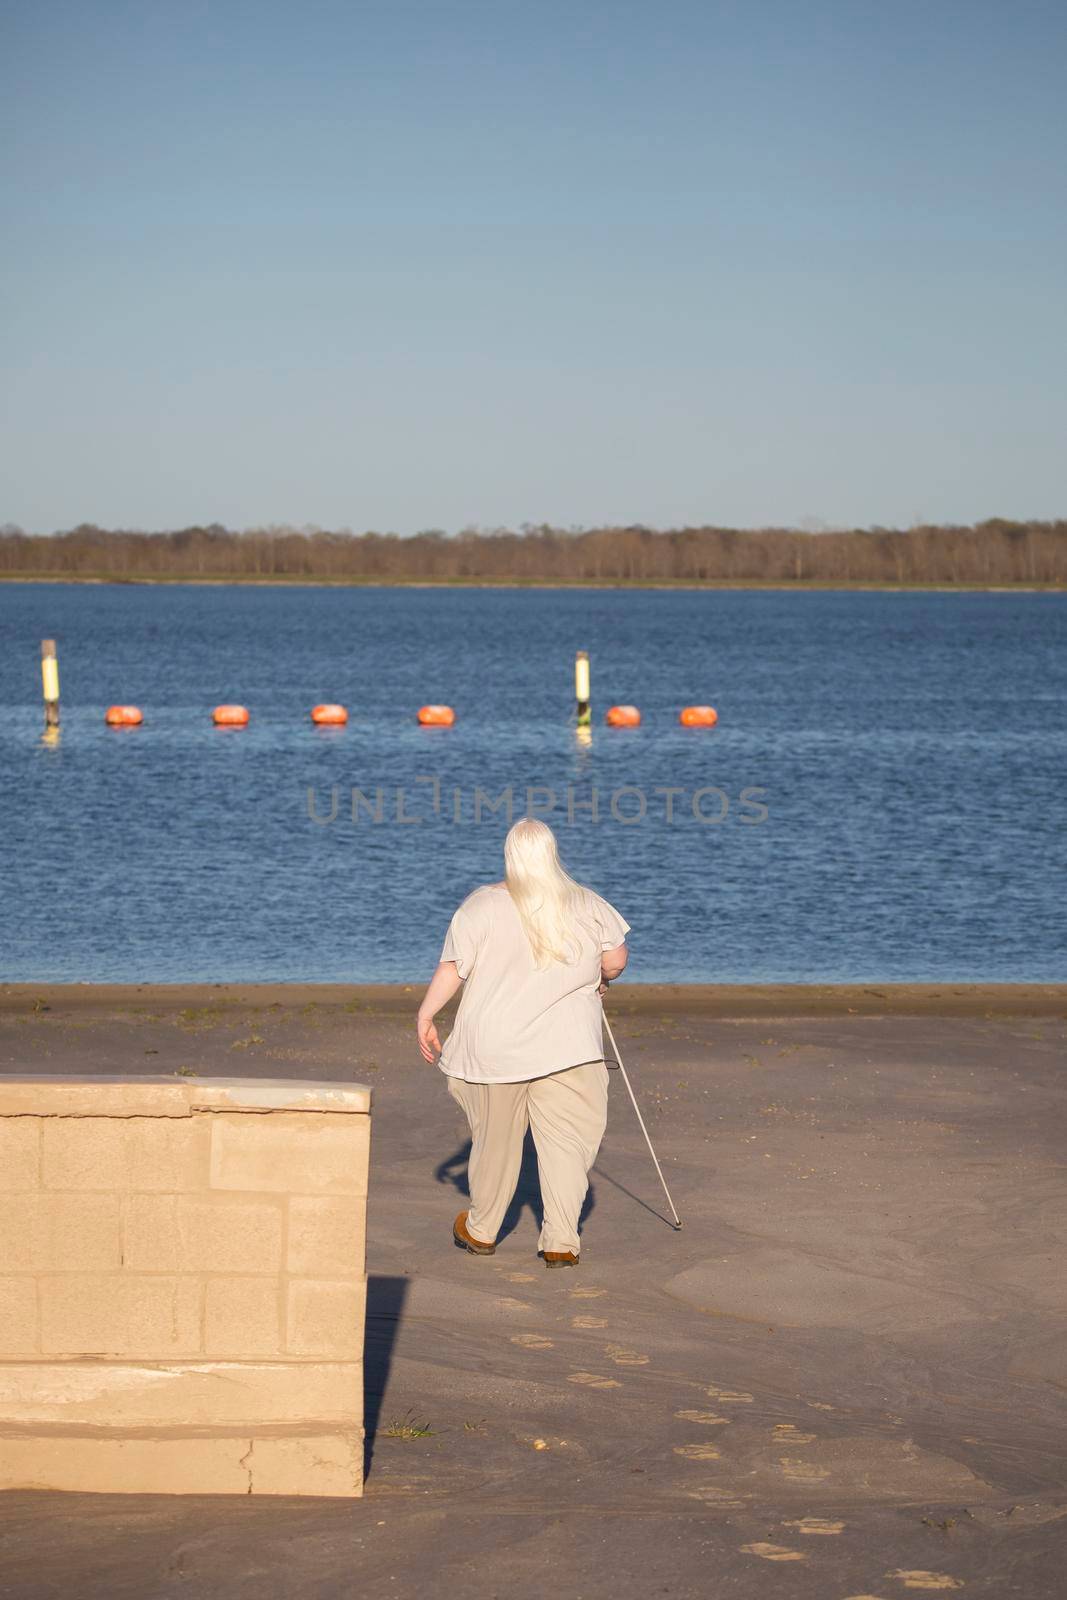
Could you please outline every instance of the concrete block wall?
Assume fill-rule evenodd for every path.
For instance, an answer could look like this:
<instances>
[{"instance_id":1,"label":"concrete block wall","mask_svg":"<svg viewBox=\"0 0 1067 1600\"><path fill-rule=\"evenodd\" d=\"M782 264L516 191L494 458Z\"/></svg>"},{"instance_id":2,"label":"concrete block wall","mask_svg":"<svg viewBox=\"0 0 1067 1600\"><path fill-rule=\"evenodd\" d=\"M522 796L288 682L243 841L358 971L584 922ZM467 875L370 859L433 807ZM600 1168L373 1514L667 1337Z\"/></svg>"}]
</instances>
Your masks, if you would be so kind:
<instances>
[{"instance_id":1,"label":"concrete block wall","mask_svg":"<svg viewBox=\"0 0 1067 1600\"><path fill-rule=\"evenodd\" d=\"M366 1288L365 1239L371 1092L363 1086L284 1080L0 1077L0 1487L127 1492L355 1495L362 1493L362 1362Z\"/></svg>"}]
</instances>

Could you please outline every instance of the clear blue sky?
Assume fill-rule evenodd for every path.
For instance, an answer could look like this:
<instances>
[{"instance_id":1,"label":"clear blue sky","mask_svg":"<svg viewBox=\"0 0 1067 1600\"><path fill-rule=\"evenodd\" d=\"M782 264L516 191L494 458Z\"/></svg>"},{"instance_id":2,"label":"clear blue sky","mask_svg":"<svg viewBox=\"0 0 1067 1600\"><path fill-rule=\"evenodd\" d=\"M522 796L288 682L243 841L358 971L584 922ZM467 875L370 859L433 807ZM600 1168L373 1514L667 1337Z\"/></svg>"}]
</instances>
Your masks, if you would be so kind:
<instances>
[{"instance_id":1,"label":"clear blue sky","mask_svg":"<svg viewBox=\"0 0 1067 1600\"><path fill-rule=\"evenodd\" d=\"M398 530L529 521L850 525L1064 514L1067 422L1067 7L1059 0L523 0L307 0L299 5L260 0L0 0L4 373L0 421L0 517L41 532L84 519L115 526L290 522Z\"/></svg>"}]
</instances>

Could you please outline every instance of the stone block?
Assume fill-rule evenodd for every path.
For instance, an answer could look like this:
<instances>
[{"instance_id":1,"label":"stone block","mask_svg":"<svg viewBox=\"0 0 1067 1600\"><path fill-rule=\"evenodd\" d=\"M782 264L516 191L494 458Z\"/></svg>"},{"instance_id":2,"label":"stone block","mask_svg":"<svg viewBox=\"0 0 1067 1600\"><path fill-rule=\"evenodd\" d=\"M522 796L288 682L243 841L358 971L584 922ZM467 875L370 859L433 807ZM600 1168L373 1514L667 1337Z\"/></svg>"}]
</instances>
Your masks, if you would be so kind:
<instances>
[{"instance_id":1,"label":"stone block","mask_svg":"<svg viewBox=\"0 0 1067 1600\"><path fill-rule=\"evenodd\" d=\"M187 1080L172 1077L94 1074L83 1076L62 1076L47 1074L17 1076L5 1074L0 1079L0 1116L30 1115L48 1117L189 1117L192 1100Z\"/></svg>"},{"instance_id":2,"label":"stone block","mask_svg":"<svg viewBox=\"0 0 1067 1600\"><path fill-rule=\"evenodd\" d=\"M0 1119L0 1191L32 1190L38 1186L40 1175L40 1160L41 1118L19 1117Z\"/></svg>"},{"instance_id":3,"label":"stone block","mask_svg":"<svg viewBox=\"0 0 1067 1600\"><path fill-rule=\"evenodd\" d=\"M359 1362L335 1363L316 1361L196 1361L172 1363L8 1361L0 1361L0 1417L5 1425L26 1428L35 1424L84 1428L102 1424L119 1429L174 1427L177 1420L191 1427L216 1427L223 1430L282 1424L307 1425L310 1419L323 1428L358 1426L362 1418L362 1370ZM30 1280L13 1280L32 1287ZM4 1281L0 1279L0 1305Z\"/></svg>"},{"instance_id":4,"label":"stone block","mask_svg":"<svg viewBox=\"0 0 1067 1600\"><path fill-rule=\"evenodd\" d=\"M251 1456L244 1459L250 1473L250 1493L256 1494L339 1497L360 1496L363 1491L363 1429L356 1426L337 1432L312 1432L278 1436L254 1437Z\"/></svg>"},{"instance_id":5,"label":"stone block","mask_svg":"<svg viewBox=\"0 0 1067 1600\"><path fill-rule=\"evenodd\" d=\"M124 1204L124 1260L129 1269L141 1271L215 1272L248 1274L277 1273L281 1270L283 1217L280 1203L272 1198L257 1199L204 1193L199 1195L131 1195Z\"/></svg>"},{"instance_id":6,"label":"stone block","mask_svg":"<svg viewBox=\"0 0 1067 1600\"><path fill-rule=\"evenodd\" d=\"M65 1270L103 1270L120 1267L121 1259L120 1197L112 1194L60 1194L41 1192L8 1194L0 1206L0 1263L9 1271L55 1272Z\"/></svg>"},{"instance_id":7,"label":"stone block","mask_svg":"<svg viewBox=\"0 0 1067 1600\"><path fill-rule=\"evenodd\" d=\"M178 1231L178 1196L166 1194L135 1194L124 1197L122 1206L123 1245L122 1254L124 1268L136 1272L177 1272L181 1265L181 1246Z\"/></svg>"},{"instance_id":8,"label":"stone block","mask_svg":"<svg viewBox=\"0 0 1067 1600\"><path fill-rule=\"evenodd\" d=\"M287 1268L291 1273L314 1277L363 1277L365 1270L366 1199L358 1196L324 1197L294 1197L289 1203L287 1256Z\"/></svg>"},{"instance_id":9,"label":"stone block","mask_svg":"<svg viewBox=\"0 0 1067 1600\"><path fill-rule=\"evenodd\" d=\"M279 1112L266 1114L217 1114L211 1116L211 1185L214 1189L296 1193L366 1195L370 1117L343 1113L306 1114Z\"/></svg>"},{"instance_id":10,"label":"stone block","mask_svg":"<svg viewBox=\"0 0 1067 1600\"><path fill-rule=\"evenodd\" d=\"M45 1118L42 1134L42 1171L44 1187L64 1190L159 1191L179 1192L199 1189L207 1186L209 1130L198 1117L81 1117Z\"/></svg>"},{"instance_id":11,"label":"stone block","mask_svg":"<svg viewBox=\"0 0 1067 1600\"><path fill-rule=\"evenodd\" d=\"M357 1428L342 1430L306 1430L296 1434L275 1434L168 1431L149 1436L114 1432L110 1435L62 1430L0 1433L0 1489L27 1489L140 1494L276 1494L351 1498L362 1494L362 1432Z\"/></svg>"},{"instance_id":12,"label":"stone block","mask_svg":"<svg viewBox=\"0 0 1067 1600\"><path fill-rule=\"evenodd\" d=\"M276 1277L232 1277L210 1278L206 1286L204 1351L209 1355L251 1356L278 1355L282 1350L281 1327L281 1288Z\"/></svg>"},{"instance_id":13,"label":"stone block","mask_svg":"<svg viewBox=\"0 0 1067 1600\"><path fill-rule=\"evenodd\" d=\"M316 1113L335 1112L368 1115L371 1110L372 1093L368 1086L331 1080L226 1078L212 1076L187 1080L190 1107L199 1110L264 1112L295 1111Z\"/></svg>"},{"instance_id":14,"label":"stone block","mask_svg":"<svg viewBox=\"0 0 1067 1600\"><path fill-rule=\"evenodd\" d=\"M36 1279L32 1276L12 1277L0 1277L0 1355L28 1354L37 1350L38 1344ZM0 1371L4 1367L0 1361Z\"/></svg>"},{"instance_id":15,"label":"stone block","mask_svg":"<svg viewBox=\"0 0 1067 1600\"><path fill-rule=\"evenodd\" d=\"M286 1348L290 1354L323 1356L339 1360L355 1360L361 1357L363 1349L366 1296L366 1283L292 1278L288 1282L287 1303Z\"/></svg>"},{"instance_id":16,"label":"stone block","mask_svg":"<svg viewBox=\"0 0 1067 1600\"><path fill-rule=\"evenodd\" d=\"M201 1285L198 1278L141 1274L73 1273L59 1276L43 1276L38 1280L42 1353L51 1354L157 1357L161 1359L180 1354L198 1355L201 1350Z\"/></svg>"}]
</instances>

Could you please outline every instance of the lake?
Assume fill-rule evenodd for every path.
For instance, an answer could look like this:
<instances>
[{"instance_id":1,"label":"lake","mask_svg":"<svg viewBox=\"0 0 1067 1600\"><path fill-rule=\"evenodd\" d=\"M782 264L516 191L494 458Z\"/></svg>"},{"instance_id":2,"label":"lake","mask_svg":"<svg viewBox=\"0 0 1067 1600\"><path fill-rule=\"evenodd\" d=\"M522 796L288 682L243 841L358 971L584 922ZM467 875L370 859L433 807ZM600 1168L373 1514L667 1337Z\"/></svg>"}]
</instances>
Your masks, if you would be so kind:
<instances>
[{"instance_id":1,"label":"lake","mask_svg":"<svg viewBox=\"0 0 1067 1600\"><path fill-rule=\"evenodd\" d=\"M989 593L552 590L0 584L0 978L7 981L422 981L434 966L452 909L475 884L499 878L506 817L534 808L556 827L568 868L614 903L632 925L630 977L648 981L1063 981L1067 750L1067 594ZM63 719L57 743L43 741L39 656L43 636L58 639ZM594 725L586 742L573 724L573 659L577 647L591 652ZM314 728L308 714L317 701L342 701L352 717L345 729ZM458 714L454 728L420 729L414 715L423 702L448 702ZM638 729L605 729L602 714L613 701L637 704L644 720ZM710 702L721 719L713 731L678 727L680 707ZM114 701L141 706L141 729L107 729L103 711ZM224 700L250 708L247 729L215 729L210 711Z\"/></svg>"}]
</instances>

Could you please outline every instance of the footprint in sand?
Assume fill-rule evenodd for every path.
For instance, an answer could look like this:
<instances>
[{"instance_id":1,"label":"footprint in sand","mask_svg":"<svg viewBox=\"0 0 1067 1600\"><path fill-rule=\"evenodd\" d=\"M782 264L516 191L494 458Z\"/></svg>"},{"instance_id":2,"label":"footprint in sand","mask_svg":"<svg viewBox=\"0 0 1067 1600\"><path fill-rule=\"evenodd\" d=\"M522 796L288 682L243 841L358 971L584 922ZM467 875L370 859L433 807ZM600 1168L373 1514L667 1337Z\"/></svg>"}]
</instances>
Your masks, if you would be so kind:
<instances>
[{"instance_id":1,"label":"footprint in sand","mask_svg":"<svg viewBox=\"0 0 1067 1600\"><path fill-rule=\"evenodd\" d=\"M727 1389L713 1385L705 1387L705 1394L723 1403L752 1403L753 1395L747 1392Z\"/></svg>"},{"instance_id":2,"label":"footprint in sand","mask_svg":"<svg viewBox=\"0 0 1067 1600\"><path fill-rule=\"evenodd\" d=\"M728 1490L716 1485L705 1485L683 1491L685 1497L696 1499L709 1506L717 1506L728 1509L737 1509L744 1508L748 1498L737 1496Z\"/></svg>"},{"instance_id":3,"label":"footprint in sand","mask_svg":"<svg viewBox=\"0 0 1067 1600\"><path fill-rule=\"evenodd\" d=\"M602 1329L608 1325L607 1319L594 1317L587 1315L580 1315L572 1318L572 1326L576 1328L593 1329Z\"/></svg>"},{"instance_id":4,"label":"footprint in sand","mask_svg":"<svg viewBox=\"0 0 1067 1600\"><path fill-rule=\"evenodd\" d=\"M676 1418L706 1425L728 1425L731 1419L712 1412L695 1409L683 1409L673 1413Z\"/></svg>"},{"instance_id":5,"label":"footprint in sand","mask_svg":"<svg viewBox=\"0 0 1067 1600\"><path fill-rule=\"evenodd\" d=\"M896 1569L886 1573L886 1576L902 1580L907 1588L930 1590L950 1590L964 1587L963 1581L949 1575L920 1569Z\"/></svg>"},{"instance_id":6,"label":"footprint in sand","mask_svg":"<svg viewBox=\"0 0 1067 1600\"><path fill-rule=\"evenodd\" d=\"M634 1366L648 1364L650 1357L628 1348L616 1345L609 1345L605 1347L605 1352L616 1365L630 1365Z\"/></svg>"},{"instance_id":7,"label":"footprint in sand","mask_svg":"<svg viewBox=\"0 0 1067 1600\"><path fill-rule=\"evenodd\" d=\"M534 1333L517 1334L510 1337L510 1342L526 1349L537 1350L553 1348L553 1342L542 1335Z\"/></svg>"},{"instance_id":8,"label":"footprint in sand","mask_svg":"<svg viewBox=\"0 0 1067 1600\"><path fill-rule=\"evenodd\" d=\"M807 1559L806 1553L792 1550L787 1547L768 1542L754 1542L740 1547L741 1552L750 1554L772 1561L801 1561Z\"/></svg>"},{"instance_id":9,"label":"footprint in sand","mask_svg":"<svg viewBox=\"0 0 1067 1600\"><path fill-rule=\"evenodd\" d=\"M532 1274L517 1272L506 1274L507 1281L515 1283L532 1282L536 1280Z\"/></svg>"},{"instance_id":10,"label":"footprint in sand","mask_svg":"<svg viewBox=\"0 0 1067 1600\"><path fill-rule=\"evenodd\" d=\"M800 1534L819 1535L834 1535L842 1533L845 1527L845 1522L813 1517L806 1517L800 1519L784 1522L783 1526L796 1529Z\"/></svg>"},{"instance_id":11,"label":"footprint in sand","mask_svg":"<svg viewBox=\"0 0 1067 1600\"><path fill-rule=\"evenodd\" d=\"M598 1389L607 1389L621 1387L619 1381L598 1374L586 1372L578 1372L568 1375L568 1382Z\"/></svg>"},{"instance_id":12,"label":"footprint in sand","mask_svg":"<svg viewBox=\"0 0 1067 1600\"><path fill-rule=\"evenodd\" d=\"M527 1311L531 1309L529 1304L512 1297L497 1297L496 1304L502 1309L512 1311Z\"/></svg>"},{"instance_id":13,"label":"footprint in sand","mask_svg":"<svg viewBox=\"0 0 1067 1600\"><path fill-rule=\"evenodd\" d=\"M818 1484L830 1475L829 1469L820 1468L795 1458L780 1458L780 1471L787 1477L798 1482L812 1484Z\"/></svg>"},{"instance_id":14,"label":"footprint in sand","mask_svg":"<svg viewBox=\"0 0 1067 1600\"><path fill-rule=\"evenodd\" d=\"M800 1445L813 1442L816 1438L816 1434L800 1432L793 1424L780 1424L774 1426L773 1433L774 1442Z\"/></svg>"},{"instance_id":15,"label":"footprint in sand","mask_svg":"<svg viewBox=\"0 0 1067 1600\"><path fill-rule=\"evenodd\" d=\"M674 1453L688 1460L700 1461L721 1459L720 1451L712 1445L703 1443L692 1443L674 1447Z\"/></svg>"},{"instance_id":16,"label":"footprint in sand","mask_svg":"<svg viewBox=\"0 0 1067 1600\"><path fill-rule=\"evenodd\" d=\"M837 1408L829 1404L813 1401L805 1401L806 1405L811 1408L827 1411L833 1411Z\"/></svg>"},{"instance_id":17,"label":"footprint in sand","mask_svg":"<svg viewBox=\"0 0 1067 1600\"><path fill-rule=\"evenodd\" d=\"M571 1298L586 1299L600 1297L607 1292L604 1288L583 1287L579 1287L569 1291Z\"/></svg>"}]
</instances>

